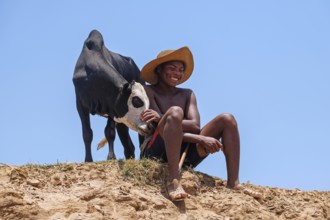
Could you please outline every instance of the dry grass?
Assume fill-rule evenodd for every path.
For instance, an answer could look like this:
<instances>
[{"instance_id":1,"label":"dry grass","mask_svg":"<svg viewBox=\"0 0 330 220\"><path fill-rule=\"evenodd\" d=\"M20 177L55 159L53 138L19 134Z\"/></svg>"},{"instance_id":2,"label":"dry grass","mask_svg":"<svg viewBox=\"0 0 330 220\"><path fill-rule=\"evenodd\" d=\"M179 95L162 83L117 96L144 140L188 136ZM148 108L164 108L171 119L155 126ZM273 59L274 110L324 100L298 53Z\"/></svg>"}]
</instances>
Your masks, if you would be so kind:
<instances>
[{"instance_id":1,"label":"dry grass","mask_svg":"<svg viewBox=\"0 0 330 220\"><path fill-rule=\"evenodd\" d=\"M161 179L162 179L165 174L166 176L166 169L167 171L166 165L158 162L158 161L146 159L142 159L140 160L126 160L119 163L120 165L120 172L122 176L126 178L133 179L139 184L143 185L147 184L151 184L157 182Z\"/></svg>"},{"instance_id":2,"label":"dry grass","mask_svg":"<svg viewBox=\"0 0 330 220\"><path fill-rule=\"evenodd\" d=\"M133 180L136 184L142 185L160 183L158 182L163 181L167 178L168 174L167 164L156 160L145 159L137 160L132 159L130 160L113 160L99 161L91 163L62 163L58 162L54 164L35 164L29 163L23 166L20 166L21 169L27 169L38 170L38 172L43 172L49 170L55 169L61 171L68 171L76 169L76 166L86 166L99 167L109 167L112 169L116 167L119 171L119 173L122 177L131 181ZM17 167L6 164L0 162L0 166ZM193 173L195 172L192 168L188 168L188 171Z\"/></svg>"}]
</instances>

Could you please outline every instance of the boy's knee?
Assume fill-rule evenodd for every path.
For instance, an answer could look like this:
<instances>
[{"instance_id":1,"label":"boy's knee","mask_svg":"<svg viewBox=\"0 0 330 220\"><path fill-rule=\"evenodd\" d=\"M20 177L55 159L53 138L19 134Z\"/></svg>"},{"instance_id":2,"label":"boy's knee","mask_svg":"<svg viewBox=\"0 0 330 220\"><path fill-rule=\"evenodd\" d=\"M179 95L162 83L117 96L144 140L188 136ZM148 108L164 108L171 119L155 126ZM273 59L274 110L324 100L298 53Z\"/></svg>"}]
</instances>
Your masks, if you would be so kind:
<instances>
[{"instance_id":1,"label":"boy's knee","mask_svg":"<svg viewBox=\"0 0 330 220\"><path fill-rule=\"evenodd\" d=\"M168 113L168 118L172 119L183 120L184 112L183 114L183 109L181 107L175 106L171 106L173 107L170 107L167 113Z\"/></svg>"},{"instance_id":2,"label":"boy's knee","mask_svg":"<svg viewBox=\"0 0 330 220\"><path fill-rule=\"evenodd\" d=\"M228 113L224 113L220 115L218 116L220 116L222 121L228 126L232 126L237 127L237 123L235 118L232 114Z\"/></svg>"},{"instance_id":3,"label":"boy's knee","mask_svg":"<svg viewBox=\"0 0 330 220\"><path fill-rule=\"evenodd\" d=\"M184 117L183 116L183 109L181 107L177 106L173 106L171 107L170 107L168 111L169 111L171 115L180 116Z\"/></svg>"}]
</instances>

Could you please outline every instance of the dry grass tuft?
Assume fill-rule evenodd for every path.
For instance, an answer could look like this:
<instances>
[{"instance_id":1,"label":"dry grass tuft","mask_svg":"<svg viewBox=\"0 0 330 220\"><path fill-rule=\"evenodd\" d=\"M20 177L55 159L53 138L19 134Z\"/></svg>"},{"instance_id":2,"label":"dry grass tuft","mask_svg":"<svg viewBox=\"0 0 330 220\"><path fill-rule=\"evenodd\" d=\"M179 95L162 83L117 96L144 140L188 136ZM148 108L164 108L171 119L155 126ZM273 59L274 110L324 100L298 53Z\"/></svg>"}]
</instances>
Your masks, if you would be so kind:
<instances>
[{"instance_id":1,"label":"dry grass tuft","mask_svg":"<svg viewBox=\"0 0 330 220\"><path fill-rule=\"evenodd\" d=\"M154 160L144 159L140 159L142 160L128 160L122 161L120 167L122 176L123 176L130 179L134 179L137 183L142 185L149 184L157 183L165 174L166 169L166 165Z\"/></svg>"}]
</instances>

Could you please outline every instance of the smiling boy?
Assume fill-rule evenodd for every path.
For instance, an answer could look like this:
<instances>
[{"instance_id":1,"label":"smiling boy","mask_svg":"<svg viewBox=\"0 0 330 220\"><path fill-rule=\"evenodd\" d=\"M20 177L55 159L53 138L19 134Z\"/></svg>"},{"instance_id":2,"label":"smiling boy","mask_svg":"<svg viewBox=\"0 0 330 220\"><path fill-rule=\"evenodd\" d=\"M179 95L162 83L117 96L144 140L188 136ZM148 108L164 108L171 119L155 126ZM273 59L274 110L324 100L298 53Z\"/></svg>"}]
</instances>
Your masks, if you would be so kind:
<instances>
[{"instance_id":1,"label":"smiling boy","mask_svg":"<svg viewBox=\"0 0 330 220\"><path fill-rule=\"evenodd\" d=\"M141 150L141 158L145 157L150 158L158 158L168 163L169 177L167 185L167 189L170 200L175 201L185 199L188 195L181 186L179 165L180 157L184 150L189 144L189 149L183 166L189 166L196 167L208 154L223 151L226 159L227 171L227 188L239 190L243 189L239 182L239 171L240 149L239 133L236 121L233 115L229 114L220 114L200 129L200 115L197 106L196 96L191 89L182 88L176 87L190 78L193 71L194 65L193 56L188 47L183 47L177 50L166 50L159 53L156 59L152 60L144 66L141 72L141 77L151 85L146 85L145 89L150 102L150 108L141 114L141 119L156 126L156 130L151 140L145 148Z\"/></svg>"}]
</instances>

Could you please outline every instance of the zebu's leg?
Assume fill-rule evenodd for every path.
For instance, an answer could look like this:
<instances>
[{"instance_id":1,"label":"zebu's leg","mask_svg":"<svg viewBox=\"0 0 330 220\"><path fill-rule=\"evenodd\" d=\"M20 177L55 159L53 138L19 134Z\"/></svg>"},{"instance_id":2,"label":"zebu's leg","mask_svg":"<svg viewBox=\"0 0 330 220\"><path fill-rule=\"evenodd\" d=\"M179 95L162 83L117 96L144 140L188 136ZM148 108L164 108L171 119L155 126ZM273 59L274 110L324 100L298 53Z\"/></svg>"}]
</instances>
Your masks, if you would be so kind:
<instances>
[{"instance_id":1,"label":"zebu's leg","mask_svg":"<svg viewBox=\"0 0 330 220\"><path fill-rule=\"evenodd\" d=\"M107 124L105 130L105 135L108 142L109 148L109 152L107 158L109 160L115 160L116 158L114 151L114 147L115 133L115 124L114 120L109 117L108 118Z\"/></svg>"},{"instance_id":2,"label":"zebu's leg","mask_svg":"<svg viewBox=\"0 0 330 220\"><path fill-rule=\"evenodd\" d=\"M85 162L93 162L91 150L91 144L93 137L93 132L91 128L90 121L89 111L83 107L77 97L76 104L77 110L80 117L82 126L82 130L83 138L85 146Z\"/></svg>"},{"instance_id":3,"label":"zebu's leg","mask_svg":"<svg viewBox=\"0 0 330 220\"><path fill-rule=\"evenodd\" d=\"M119 137L124 148L124 154L126 159L134 159L135 157L135 148L134 144L133 144L129 134L129 130L127 126L125 124L121 123L117 123L116 126Z\"/></svg>"},{"instance_id":4,"label":"zebu's leg","mask_svg":"<svg viewBox=\"0 0 330 220\"><path fill-rule=\"evenodd\" d=\"M145 137L139 134L138 133L139 141L139 145L140 147L143 143L145 139Z\"/></svg>"}]
</instances>

